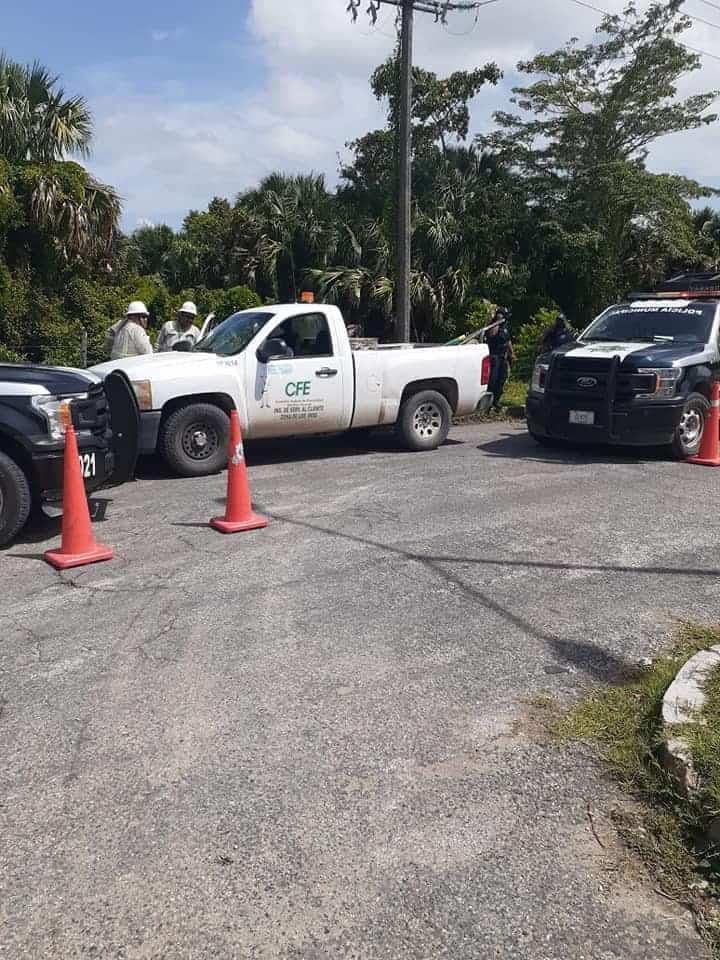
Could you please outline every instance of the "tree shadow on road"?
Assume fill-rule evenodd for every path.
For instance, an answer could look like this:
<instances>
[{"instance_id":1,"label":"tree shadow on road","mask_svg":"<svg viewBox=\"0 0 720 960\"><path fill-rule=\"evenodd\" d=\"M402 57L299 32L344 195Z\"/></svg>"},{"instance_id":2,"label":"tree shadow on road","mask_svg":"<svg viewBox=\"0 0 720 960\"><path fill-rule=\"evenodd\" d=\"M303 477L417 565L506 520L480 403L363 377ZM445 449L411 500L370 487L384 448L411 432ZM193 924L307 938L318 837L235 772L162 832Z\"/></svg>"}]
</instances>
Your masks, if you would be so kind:
<instances>
[{"instance_id":1,"label":"tree shadow on road","mask_svg":"<svg viewBox=\"0 0 720 960\"><path fill-rule=\"evenodd\" d=\"M720 569L698 568L694 569L659 566L636 567L610 564L580 564L517 559L460 557L456 556L431 556L357 535L339 531L310 522L275 514L259 506L263 513L275 520L338 538L356 542L421 564L440 580L462 591L465 596L512 625L522 632L546 645L557 663L568 665L597 680L610 683L625 682L636 677L638 673L637 665L587 641L560 637L513 611L477 587L468 583L446 565L479 565L590 572L607 572L628 575L673 575L717 579L720 575Z\"/></svg>"}]
</instances>

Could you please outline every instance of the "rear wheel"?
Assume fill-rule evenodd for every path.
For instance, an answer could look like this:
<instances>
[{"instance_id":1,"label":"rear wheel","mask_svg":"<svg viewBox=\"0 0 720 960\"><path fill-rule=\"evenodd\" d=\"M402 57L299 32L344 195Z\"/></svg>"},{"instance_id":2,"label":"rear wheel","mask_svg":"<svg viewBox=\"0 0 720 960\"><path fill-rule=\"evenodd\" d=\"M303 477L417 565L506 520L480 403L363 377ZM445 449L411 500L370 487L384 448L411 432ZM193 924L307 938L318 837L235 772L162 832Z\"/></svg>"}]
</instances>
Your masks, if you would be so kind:
<instances>
[{"instance_id":1,"label":"rear wheel","mask_svg":"<svg viewBox=\"0 0 720 960\"><path fill-rule=\"evenodd\" d=\"M161 454L170 469L182 476L195 477L213 474L223 469L227 463L229 434L229 418L223 410L211 404L193 404L181 408L170 414L162 427L159 446Z\"/></svg>"},{"instance_id":2,"label":"rear wheel","mask_svg":"<svg viewBox=\"0 0 720 960\"><path fill-rule=\"evenodd\" d=\"M451 425L452 411L447 399L437 391L427 390L410 396L402 405L397 423L397 429L400 439L407 448L414 451L420 451L436 449L446 440Z\"/></svg>"},{"instance_id":3,"label":"rear wheel","mask_svg":"<svg viewBox=\"0 0 720 960\"><path fill-rule=\"evenodd\" d=\"M0 547L8 544L24 526L29 516L32 502L30 488L25 474L15 461L3 453L0 453Z\"/></svg>"},{"instance_id":4,"label":"rear wheel","mask_svg":"<svg viewBox=\"0 0 720 960\"><path fill-rule=\"evenodd\" d=\"M708 399L700 394L694 393L689 395L683 407L681 417L672 442L672 450L675 457L679 459L685 459L698 453L709 414L710 406Z\"/></svg>"}]
</instances>

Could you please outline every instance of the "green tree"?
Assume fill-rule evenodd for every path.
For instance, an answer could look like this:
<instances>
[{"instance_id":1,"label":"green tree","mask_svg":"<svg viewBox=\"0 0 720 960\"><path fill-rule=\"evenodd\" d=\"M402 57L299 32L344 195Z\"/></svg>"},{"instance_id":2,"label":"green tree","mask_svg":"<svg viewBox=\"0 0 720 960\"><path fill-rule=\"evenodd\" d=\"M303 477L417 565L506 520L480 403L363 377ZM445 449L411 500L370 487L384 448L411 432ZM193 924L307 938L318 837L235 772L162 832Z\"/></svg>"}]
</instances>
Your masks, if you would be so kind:
<instances>
[{"instance_id":1,"label":"green tree","mask_svg":"<svg viewBox=\"0 0 720 960\"><path fill-rule=\"evenodd\" d=\"M67 97L55 78L39 63L24 67L0 52L0 159L0 194L10 198L13 224L5 239L4 247L9 259L31 261L35 255L50 260L54 254L61 262L106 257L114 241L120 212L119 198L110 187L100 183L78 164L65 159L72 154L87 155L92 139L92 118L83 97Z\"/></svg>"},{"instance_id":2,"label":"green tree","mask_svg":"<svg viewBox=\"0 0 720 960\"><path fill-rule=\"evenodd\" d=\"M585 318L616 296L639 273L658 275L666 263L693 256L690 201L713 192L688 178L651 173L645 166L649 148L661 136L706 126L717 118L707 110L717 94L713 92L678 99L678 82L684 75L699 68L701 59L677 39L691 22L681 12L683 0L665 0L640 13L632 1L621 15L604 16L594 41L584 45L572 40L566 47L517 65L519 71L539 78L529 86L515 88L513 102L521 113L496 113L498 130L478 141L523 176L532 199L536 247L543 247L542 270L551 262L549 290L570 313ZM652 260L639 270L634 250L651 229L653 240Z\"/></svg>"},{"instance_id":3,"label":"green tree","mask_svg":"<svg viewBox=\"0 0 720 960\"><path fill-rule=\"evenodd\" d=\"M333 197L326 189L323 177L318 175L286 176L276 173L266 178L257 190L239 196L234 215L234 245L233 256L240 280L259 290L264 294L283 301L296 300L301 289L303 278L307 271L331 262L338 248L339 234Z\"/></svg>"},{"instance_id":4,"label":"green tree","mask_svg":"<svg viewBox=\"0 0 720 960\"><path fill-rule=\"evenodd\" d=\"M69 154L87 155L92 137L92 118L86 102L83 97L68 97L58 85L58 78L53 76L38 62L27 66L16 63L0 51L0 154L13 164L28 160L44 163L62 159Z\"/></svg>"}]
</instances>

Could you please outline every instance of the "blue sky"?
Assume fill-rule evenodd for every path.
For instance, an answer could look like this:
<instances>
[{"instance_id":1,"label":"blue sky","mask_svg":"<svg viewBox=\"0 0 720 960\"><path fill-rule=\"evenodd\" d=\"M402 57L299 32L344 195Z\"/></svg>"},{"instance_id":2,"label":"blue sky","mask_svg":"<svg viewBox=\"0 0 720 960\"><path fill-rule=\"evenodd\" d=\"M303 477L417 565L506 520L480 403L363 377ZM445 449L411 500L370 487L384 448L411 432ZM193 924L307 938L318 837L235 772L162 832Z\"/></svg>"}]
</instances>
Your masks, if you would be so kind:
<instances>
[{"instance_id":1,"label":"blue sky","mask_svg":"<svg viewBox=\"0 0 720 960\"><path fill-rule=\"evenodd\" d=\"M374 29L364 15L355 27L345 12L348 0L164 0L105 3L75 0L71 18L67 6L43 0L5 0L0 43L13 58L24 61L39 59L62 78L66 91L87 96L97 121L95 144L89 166L96 175L117 187L125 201L124 226L129 230L142 221L180 223L187 210L204 206L215 194L231 197L274 169L320 171L333 183L345 142L381 123L380 109L369 92L368 75L392 50L395 35L393 11L387 6ZM482 91L473 107L472 131L487 129L493 110L506 107L517 61L560 45L570 36L590 37L598 16L569 0L500 0L473 18L456 14L445 29L426 17L418 17L417 62L442 73L494 60L507 72L502 86ZM720 187L717 128L666 138L654 150L650 161L655 168L684 173ZM686 92L720 87L720 62L706 59L702 72L687 80ZM697 24L685 39L695 45L720 54L720 31ZM687 0L687 11L709 18L700 0ZM625 0L605 0L597 5L619 12Z\"/></svg>"}]
</instances>

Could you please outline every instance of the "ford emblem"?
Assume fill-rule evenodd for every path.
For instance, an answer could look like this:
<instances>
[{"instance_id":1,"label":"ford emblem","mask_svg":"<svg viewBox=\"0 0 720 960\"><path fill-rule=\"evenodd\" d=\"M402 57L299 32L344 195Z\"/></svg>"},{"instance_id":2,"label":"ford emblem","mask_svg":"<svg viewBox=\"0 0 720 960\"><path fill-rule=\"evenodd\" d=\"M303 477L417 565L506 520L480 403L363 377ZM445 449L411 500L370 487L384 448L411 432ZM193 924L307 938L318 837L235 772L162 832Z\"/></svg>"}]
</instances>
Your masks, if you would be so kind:
<instances>
[{"instance_id":1,"label":"ford emblem","mask_svg":"<svg viewBox=\"0 0 720 960\"><path fill-rule=\"evenodd\" d=\"M591 388L597 386L598 382L596 378L592 377L580 377L577 381L577 385L582 388Z\"/></svg>"}]
</instances>

